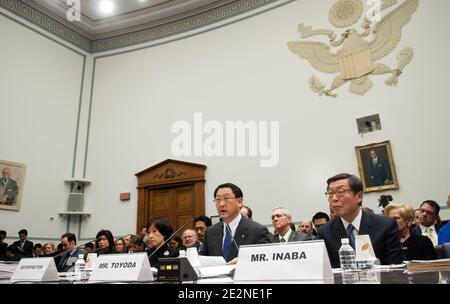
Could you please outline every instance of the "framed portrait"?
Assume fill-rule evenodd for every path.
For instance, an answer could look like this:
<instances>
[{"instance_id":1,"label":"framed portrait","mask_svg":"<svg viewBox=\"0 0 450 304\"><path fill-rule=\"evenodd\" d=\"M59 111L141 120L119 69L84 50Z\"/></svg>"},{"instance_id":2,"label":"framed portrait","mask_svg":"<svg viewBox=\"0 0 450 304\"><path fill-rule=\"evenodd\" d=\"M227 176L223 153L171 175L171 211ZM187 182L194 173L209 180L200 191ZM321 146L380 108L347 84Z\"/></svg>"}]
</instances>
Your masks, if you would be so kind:
<instances>
[{"instance_id":1,"label":"framed portrait","mask_svg":"<svg viewBox=\"0 0 450 304\"><path fill-rule=\"evenodd\" d=\"M397 189L399 188L391 147L390 141L383 141L385 142L375 143L363 146L357 146L355 147L360 177L364 188L364 192L381 191L389 189Z\"/></svg>"},{"instance_id":2,"label":"framed portrait","mask_svg":"<svg viewBox=\"0 0 450 304\"><path fill-rule=\"evenodd\" d=\"M21 195L23 191L24 180L25 174L25 165L8 161L0 160L0 170L1 174L0 181L0 209L4 209L18 211L20 210Z\"/></svg>"}]
</instances>

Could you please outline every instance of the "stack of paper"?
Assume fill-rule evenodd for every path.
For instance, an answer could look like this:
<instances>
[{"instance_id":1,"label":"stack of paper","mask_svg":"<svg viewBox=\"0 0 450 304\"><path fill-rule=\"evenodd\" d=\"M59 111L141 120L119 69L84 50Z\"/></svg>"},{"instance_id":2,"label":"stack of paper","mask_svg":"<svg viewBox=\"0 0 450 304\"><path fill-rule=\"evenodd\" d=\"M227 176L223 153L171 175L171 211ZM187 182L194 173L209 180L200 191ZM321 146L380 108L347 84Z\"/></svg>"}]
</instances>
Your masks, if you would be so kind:
<instances>
[{"instance_id":1,"label":"stack of paper","mask_svg":"<svg viewBox=\"0 0 450 304\"><path fill-rule=\"evenodd\" d=\"M407 265L407 270L411 272L412 271L424 271L441 270L450 269L450 259L439 259L437 260L414 260L410 261Z\"/></svg>"}]
</instances>

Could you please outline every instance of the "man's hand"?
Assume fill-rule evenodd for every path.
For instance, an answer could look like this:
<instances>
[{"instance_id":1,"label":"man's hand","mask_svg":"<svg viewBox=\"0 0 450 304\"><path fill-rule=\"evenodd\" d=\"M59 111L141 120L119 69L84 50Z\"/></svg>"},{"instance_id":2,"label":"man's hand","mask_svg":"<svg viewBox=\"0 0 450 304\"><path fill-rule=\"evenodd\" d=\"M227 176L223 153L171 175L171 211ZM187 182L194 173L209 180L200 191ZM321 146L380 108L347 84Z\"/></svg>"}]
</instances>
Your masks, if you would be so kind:
<instances>
[{"instance_id":1,"label":"man's hand","mask_svg":"<svg viewBox=\"0 0 450 304\"><path fill-rule=\"evenodd\" d=\"M235 258L233 259L228 262L227 261L227 265L233 265L237 264L237 258Z\"/></svg>"}]
</instances>

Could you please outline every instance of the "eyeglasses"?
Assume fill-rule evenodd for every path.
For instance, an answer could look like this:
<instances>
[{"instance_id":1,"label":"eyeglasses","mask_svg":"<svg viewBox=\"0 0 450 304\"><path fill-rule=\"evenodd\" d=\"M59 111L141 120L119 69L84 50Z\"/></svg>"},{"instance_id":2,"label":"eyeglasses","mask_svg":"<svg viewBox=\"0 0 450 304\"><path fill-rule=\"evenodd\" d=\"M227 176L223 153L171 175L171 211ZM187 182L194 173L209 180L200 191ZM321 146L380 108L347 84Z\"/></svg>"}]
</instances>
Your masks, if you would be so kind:
<instances>
[{"instance_id":1,"label":"eyeglasses","mask_svg":"<svg viewBox=\"0 0 450 304\"><path fill-rule=\"evenodd\" d=\"M325 196L329 197L327 198L331 198L335 195L339 198L344 196L346 192L353 192L353 190L349 189L340 189L336 191L329 191L325 192Z\"/></svg>"},{"instance_id":2,"label":"eyeglasses","mask_svg":"<svg viewBox=\"0 0 450 304\"><path fill-rule=\"evenodd\" d=\"M285 214L273 214L271 217L272 221L273 220L276 218L280 218L286 216Z\"/></svg>"},{"instance_id":3,"label":"eyeglasses","mask_svg":"<svg viewBox=\"0 0 450 304\"><path fill-rule=\"evenodd\" d=\"M222 201L225 201L223 202L227 203L236 198L237 197L225 197L221 198L217 198L213 199L213 202L217 204L218 204Z\"/></svg>"}]
</instances>

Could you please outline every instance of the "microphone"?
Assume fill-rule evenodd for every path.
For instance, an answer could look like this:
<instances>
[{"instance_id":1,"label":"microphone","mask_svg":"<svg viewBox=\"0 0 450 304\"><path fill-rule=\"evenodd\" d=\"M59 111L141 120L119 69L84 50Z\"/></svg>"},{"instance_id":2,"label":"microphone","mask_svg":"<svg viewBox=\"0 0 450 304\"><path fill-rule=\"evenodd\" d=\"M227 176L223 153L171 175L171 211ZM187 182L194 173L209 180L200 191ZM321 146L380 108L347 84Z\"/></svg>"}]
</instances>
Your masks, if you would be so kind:
<instances>
[{"instance_id":1,"label":"microphone","mask_svg":"<svg viewBox=\"0 0 450 304\"><path fill-rule=\"evenodd\" d=\"M192 217L191 219L186 222L181 226L171 235L155 249L155 251L151 253L148 257L149 260L157 253L160 248L164 246L179 232L187 225L192 222L193 222L196 217Z\"/></svg>"},{"instance_id":2,"label":"microphone","mask_svg":"<svg viewBox=\"0 0 450 304\"><path fill-rule=\"evenodd\" d=\"M234 245L237 250L238 251L239 251L239 247L236 242L232 232L231 229L227 223L225 223L223 218L221 216L219 219L221 223L222 221L228 231L232 236L232 241Z\"/></svg>"}]
</instances>

